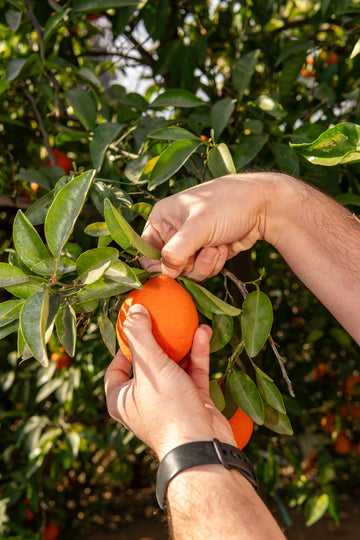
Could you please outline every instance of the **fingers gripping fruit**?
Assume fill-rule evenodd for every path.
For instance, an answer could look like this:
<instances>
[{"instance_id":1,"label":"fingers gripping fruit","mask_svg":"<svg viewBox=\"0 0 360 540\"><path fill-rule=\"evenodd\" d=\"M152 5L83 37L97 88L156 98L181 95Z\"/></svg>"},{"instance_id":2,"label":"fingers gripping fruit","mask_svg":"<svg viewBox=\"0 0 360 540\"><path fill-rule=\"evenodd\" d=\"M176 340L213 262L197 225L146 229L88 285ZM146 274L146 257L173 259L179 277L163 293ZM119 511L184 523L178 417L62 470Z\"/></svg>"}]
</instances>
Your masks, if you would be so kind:
<instances>
[{"instance_id":1,"label":"fingers gripping fruit","mask_svg":"<svg viewBox=\"0 0 360 540\"><path fill-rule=\"evenodd\" d=\"M127 297L121 307L118 315L116 328L118 343L124 355L131 361L131 354L123 327L129 308L135 304L140 304L147 308L151 318L153 335L160 346L173 361L178 362L190 351L195 331L199 324L197 311L194 303L189 293L175 279L162 275L151 279L143 284L143 289L133 290Z\"/></svg>"}]
</instances>

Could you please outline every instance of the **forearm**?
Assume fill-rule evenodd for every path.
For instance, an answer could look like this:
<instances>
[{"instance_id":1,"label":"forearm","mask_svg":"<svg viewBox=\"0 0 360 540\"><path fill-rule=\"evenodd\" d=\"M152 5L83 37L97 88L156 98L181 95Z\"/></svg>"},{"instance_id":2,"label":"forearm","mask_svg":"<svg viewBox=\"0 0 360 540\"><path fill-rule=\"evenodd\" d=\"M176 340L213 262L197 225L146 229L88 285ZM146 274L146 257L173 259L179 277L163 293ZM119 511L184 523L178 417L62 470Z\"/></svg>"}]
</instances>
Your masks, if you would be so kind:
<instances>
[{"instance_id":1,"label":"forearm","mask_svg":"<svg viewBox=\"0 0 360 540\"><path fill-rule=\"evenodd\" d=\"M174 478L169 484L167 504L171 531L174 540L205 540L217 540L221 537L230 540L260 539L276 540L285 538L276 522L269 511L248 481L237 471L226 469L220 465L204 465L186 470Z\"/></svg>"},{"instance_id":2,"label":"forearm","mask_svg":"<svg viewBox=\"0 0 360 540\"><path fill-rule=\"evenodd\" d=\"M360 300L360 222L346 209L331 198L302 182L278 174L278 184L275 183L273 200L268 200L266 222L269 228L264 231L264 237L275 246L299 278L329 310L349 333L360 343L360 313L358 307Z\"/></svg>"}]
</instances>

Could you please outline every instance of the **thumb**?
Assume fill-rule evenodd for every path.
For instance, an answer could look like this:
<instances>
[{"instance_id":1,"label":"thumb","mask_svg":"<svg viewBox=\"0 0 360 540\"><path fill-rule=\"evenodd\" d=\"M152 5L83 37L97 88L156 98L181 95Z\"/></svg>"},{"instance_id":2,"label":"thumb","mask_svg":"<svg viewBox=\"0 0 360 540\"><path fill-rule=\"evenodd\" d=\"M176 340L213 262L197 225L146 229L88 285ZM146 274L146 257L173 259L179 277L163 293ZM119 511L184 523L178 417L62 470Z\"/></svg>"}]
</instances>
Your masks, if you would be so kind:
<instances>
[{"instance_id":1,"label":"thumb","mask_svg":"<svg viewBox=\"0 0 360 540\"><path fill-rule=\"evenodd\" d=\"M160 364L169 360L167 355L161 348L155 339L152 330L151 318L147 309L142 304L134 304L129 310L124 325L124 330L132 356L134 370L135 372L138 366L143 368L146 366Z\"/></svg>"},{"instance_id":2,"label":"thumb","mask_svg":"<svg viewBox=\"0 0 360 540\"><path fill-rule=\"evenodd\" d=\"M194 256L198 250L204 247L204 241L202 227L196 223L196 219L193 218L191 221L185 222L181 228L172 236L164 246L161 252L162 262L162 272L167 275L174 278L178 277L186 266L190 258Z\"/></svg>"}]
</instances>

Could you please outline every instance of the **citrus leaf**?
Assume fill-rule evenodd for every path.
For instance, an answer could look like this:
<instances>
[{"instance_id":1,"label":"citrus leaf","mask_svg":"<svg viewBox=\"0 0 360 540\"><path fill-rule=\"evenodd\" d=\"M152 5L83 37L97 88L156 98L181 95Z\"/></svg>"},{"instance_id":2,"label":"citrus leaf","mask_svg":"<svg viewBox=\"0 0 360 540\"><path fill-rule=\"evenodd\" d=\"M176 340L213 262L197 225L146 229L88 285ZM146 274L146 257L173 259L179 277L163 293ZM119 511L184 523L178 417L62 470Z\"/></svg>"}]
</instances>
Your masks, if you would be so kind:
<instances>
[{"instance_id":1,"label":"citrus leaf","mask_svg":"<svg viewBox=\"0 0 360 540\"><path fill-rule=\"evenodd\" d=\"M55 321L56 332L61 344L64 348L66 352L69 356L73 357L75 353L76 339L76 316L75 311L72 306L66 305L57 313Z\"/></svg>"},{"instance_id":2,"label":"citrus leaf","mask_svg":"<svg viewBox=\"0 0 360 540\"><path fill-rule=\"evenodd\" d=\"M45 49L49 40L56 30L61 23L66 17L71 10L71 8L68 8L63 11L57 13L51 16L47 21L45 25L43 36L43 46Z\"/></svg>"},{"instance_id":3,"label":"citrus leaf","mask_svg":"<svg viewBox=\"0 0 360 540\"><path fill-rule=\"evenodd\" d=\"M7 24L12 31L12 32L16 32L17 31L19 27L21 22L22 12L19 10L16 10L10 9L6 11L5 16Z\"/></svg>"},{"instance_id":4,"label":"citrus leaf","mask_svg":"<svg viewBox=\"0 0 360 540\"><path fill-rule=\"evenodd\" d=\"M45 399L50 395L59 387L63 384L63 382L61 378L54 378L45 383L40 389L38 393L35 398L35 403L39 403Z\"/></svg>"},{"instance_id":5,"label":"citrus leaf","mask_svg":"<svg viewBox=\"0 0 360 540\"><path fill-rule=\"evenodd\" d=\"M126 285L132 288L142 288L141 282L131 267L122 261L116 260L106 269L104 276L112 280L120 283L125 286Z\"/></svg>"},{"instance_id":6,"label":"citrus leaf","mask_svg":"<svg viewBox=\"0 0 360 540\"><path fill-rule=\"evenodd\" d=\"M211 125L214 130L214 136L216 141L228 124L229 120L231 117L235 107L235 100L227 98L222 99L215 103L211 110L210 118L211 120Z\"/></svg>"},{"instance_id":7,"label":"citrus leaf","mask_svg":"<svg viewBox=\"0 0 360 540\"><path fill-rule=\"evenodd\" d=\"M5 325L19 317L20 312L23 301L21 300L13 299L0 303L0 327Z\"/></svg>"},{"instance_id":8,"label":"citrus leaf","mask_svg":"<svg viewBox=\"0 0 360 540\"><path fill-rule=\"evenodd\" d=\"M132 289L133 287L123 283L114 281L107 278L103 276L98 280L90 285L86 285L82 290L77 293L74 303L84 302L90 300L96 300L119 295Z\"/></svg>"},{"instance_id":9,"label":"citrus leaf","mask_svg":"<svg viewBox=\"0 0 360 540\"><path fill-rule=\"evenodd\" d=\"M115 138L117 138L123 126L119 124L115 123L106 122L101 124L95 129L92 140L90 144L90 154L93 164L94 168L99 171L100 170L107 150L109 146Z\"/></svg>"},{"instance_id":10,"label":"citrus leaf","mask_svg":"<svg viewBox=\"0 0 360 540\"><path fill-rule=\"evenodd\" d=\"M160 155L152 171L148 187L151 190L163 183L174 175L184 164L198 148L200 145L205 144L201 141L197 141L185 139L181 139L174 142L165 150Z\"/></svg>"},{"instance_id":11,"label":"citrus leaf","mask_svg":"<svg viewBox=\"0 0 360 540\"><path fill-rule=\"evenodd\" d=\"M298 144L290 143L290 146L298 152L310 162L317 165L330 166L336 165L341 163L360 162L360 126L349 122L343 122L323 132L316 140L311 143L302 143Z\"/></svg>"},{"instance_id":12,"label":"citrus leaf","mask_svg":"<svg viewBox=\"0 0 360 540\"><path fill-rule=\"evenodd\" d=\"M0 327L0 340L6 337L12 333L17 331L18 329L19 324L18 320L13 320L7 324Z\"/></svg>"},{"instance_id":13,"label":"citrus leaf","mask_svg":"<svg viewBox=\"0 0 360 540\"><path fill-rule=\"evenodd\" d=\"M279 93L281 98L288 96L292 91L294 87L294 84L298 77L307 55L307 51L304 51L294 55L285 62L279 78Z\"/></svg>"},{"instance_id":14,"label":"citrus leaf","mask_svg":"<svg viewBox=\"0 0 360 540\"><path fill-rule=\"evenodd\" d=\"M229 376L229 387L232 398L238 407L240 407L252 420L260 425L264 423L264 406L259 392L253 380L245 373L241 371L232 371Z\"/></svg>"},{"instance_id":15,"label":"citrus leaf","mask_svg":"<svg viewBox=\"0 0 360 540\"><path fill-rule=\"evenodd\" d=\"M148 138L155 139L177 141L175 140L189 139L187 140L195 139L199 140L199 137L187 130L181 127L175 126L170 126L156 131L148 135Z\"/></svg>"},{"instance_id":16,"label":"citrus leaf","mask_svg":"<svg viewBox=\"0 0 360 540\"><path fill-rule=\"evenodd\" d=\"M96 104L92 94L80 88L73 88L65 92L66 97L73 109L75 114L83 125L86 128L91 131L94 131L96 126Z\"/></svg>"},{"instance_id":17,"label":"citrus leaf","mask_svg":"<svg viewBox=\"0 0 360 540\"><path fill-rule=\"evenodd\" d=\"M209 394L211 399L217 408L222 412L225 407L225 399L220 387L217 381L215 380L211 380L209 386Z\"/></svg>"},{"instance_id":18,"label":"citrus leaf","mask_svg":"<svg viewBox=\"0 0 360 540\"><path fill-rule=\"evenodd\" d=\"M76 221L82 209L95 174L95 170L90 170L76 177L62 187L55 197L48 211L45 222L45 235L49 249L54 256L58 258L72 231Z\"/></svg>"},{"instance_id":19,"label":"citrus leaf","mask_svg":"<svg viewBox=\"0 0 360 540\"><path fill-rule=\"evenodd\" d=\"M252 76L254 74L257 60L261 50L256 49L246 54L236 62L233 72L233 83L238 93L240 101L243 95L249 84Z\"/></svg>"},{"instance_id":20,"label":"citrus leaf","mask_svg":"<svg viewBox=\"0 0 360 540\"><path fill-rule=\"evenodd\" d=\"M109 236L110 236L110 233L105 222L96 222L89 224L84 230L84 232L90 236L96 237Z\"/></svg>"},{"instance_id":21,"label":"citrus leaf","mask_svg":"<svg viewBox=\"0 0 360 540\"><path fill-rule=\"evenodd\" d=\"M309 498L306 502L305 507L305 514L306 526L310 527L312 525L318 521L325 513L328 508L329 502L329 497L327 493L323 493L320 495L314 495Z\"/></svg>"},{"instance_id":22,"label":"citrus leaf","mask_svg":"<svg viewBox=\"0 0 360 540\"><path fill-rule=\"evenodd\" d=\"M86 251L79 256L76 262L76 268L81 282L86 285L94 282L102 276L106 270L119 255L119 251L117 249L110 247L106 247L104 248L96 248Z\"/></svg>"},{"instance_id":23,"label":"citrus leaf","mask_svg":"<svg viewBox=\"0 0 360 540\"><path fill-rule=\"evenodd\" d=\"M286 435L293 435L293 430L290 421L287 415L282 413L275 409L265 402L264 404L264 410L265 414L264 421L264 426L279 434Z\"/></svg>"},{"instance_id":24,"label":"citrus leaf","mask_svg":"<svg viewBox=\"0 0 360 540\"><path fill-rule=\"evenodd\" d=\"M116 350L116 335L114 326L108 317L103 313L99 320L99 327L101 335L105 344L109 351L112 356L115 356Z\"/></svg>"},{"instance_id":25,"label":"citrus leaf","mask_svg":"<svg viewBox=\"0 0 360 540\"><path fill-rule=\"evenodd\" d=\"M259 153L268 139L268 135L264 134L250 134L242 137L239 143L234 152L234 164L237 170L243 167L252 161Z\"/></svg>"},{"instance_id":26,"label":"citrus leaf","mask_svg":"<svg viewBox=\"0 0 360 540\"><path fill-rule=\"evenodd\" d=\"M21 75L25 75L26 68L30 66L38 60L39 60L39 56L35 53L34 53L29 56L25 58L16 58L9 61L6 65L6 70L5 68L6 76L6 82L10 82L12 81Z\"/></svg>"},{"instance_id":27,"label":"citrus leaf","mask_svg":"<svg viewBox=\"0 0 360 540\"><path fill-rule=\"evenodd\" d=\"M143 240L130 225L116 208L112 204L108 198L104 202L104 210L105 220L111 235L115 242L117 242L123 249L127 250L131 246L137 251L143 255L151 259L161 259L161 252Z\"/></svg>"},{"instance_id":28,"label":"citrus leaf","mask_svg":"<svg viewBox=\"0 0 360 540\"><path fill-rule=\"evenodd\" d=\"M187 278L179 277L178 279L183 283L185 287L190 293L197 304L202 307L206 310L212 313L219 314L224 314L228 315L232 317L237 316L241 313L241 310L227 303L221 299L216 296L205 288L199 285Z\"/></svg>"},{"instance_id":29,"label":"citrus leaf","mask_svg":"<svg viewBox=\"0 0 360 540\"><path fill-rule=\"evenodd\" d=\"M15 266L11 265L7 263L0 263L0 287L8 287L14 285L20 284L31 281L31 277L24 273L22 270Z\"/></svg>"},{"instance_id":30,"label":"citrus leaf","mask_svg":"<svg viewBox=\"0 0 360 540\"><path fill-rule=\"evenodd\" d=\"M269 336L273 320L273 313L271 301L267 295L258 289L249 294L245 299L242 306L241 323L242 334L244 341L246 350L251 359L259 353Z\"/></svg>"},{"instance_id":31,"label":"citrus leaf","mask_svg":"<svg viewBox=\"0 0 360 540\"><path fill-rule=\"evenodd\" d=\"M24 264L30 267L42 260L49 257L49 253L41 239L40 236L29 220L20 209L15 216L13 228L13 236L15 248L18 255Z\"/></svg>"},{"instance_id":32,"label":"citrus leaf","mask_svg":"<svg viewBox=\"0 0 360 540\"><path fill-rule=\"evenodd\" d=\"M66 257L61 257L58 259L51 257L41 261L30 268L32 271L37 274L46 276L59 275L70 273L76 270L76 266L73 260Z\"/></svg>"},{"instance_id":33,"label":"citrus leaf","mask_svg":"<svg viewBox=\"0 0 360 540\"><path fill-rule=\"evenodd\" d=\"M158 96L149 106L149 108L158 107L168 107L170 106L182 108L186 108L197 107L205 104L203 101L190 92L186 90L180 89L172 89L166 91Z\"/></svg>"},{"instance_id":34,"label":"citrus leaf","mask_svg":"<svg viewBox=\"0 0 360 540\"><path fill-rule=\"evenodd\" d=\"M34 357L45 367L48 365L48 358L46 348L45 334L47 321L49 312L49 293L47 289L45 291L34 294L27 299L22 308L20 316L20 320L21 330L25 341Z\"/></svg>"},{"instance_id":35,"label":"citrus leaf","mask_svg":"<svg viewBox=\"0 0 360 540\"><path fill-rule=\"evenodd\" d=\"M104 10L115 8L119 8L127 6L137 6L139 2L136 0L76 0L73 4L73 11L89 12L106 11Z\"/></svg>"},{"instance_id":36,"label":"citrus leaf","mask_svg":"<svg viewBox=\"0 0 360 540\"><path fill-rule=\"evenodd\" d=\"M28 281L30 282L18 284L10 286L3 286L7 291L13 295L19 298L26 299L32 295L41 292L43 292L46 287L46 283L42 283L35 281Z\"/></svg>"},{"instance_id":37,"label":"citrus leaf","mask_svg":"<svg viewBox=\"0 0 360 540\"><path fill-rule=\"evenodd\" d=\"M286 409L284 403L283 398L279 390L271 378L266 374L257 366L253 363L256 375L256 383L263 400L276 410L282 413L286 414Z\"/></svg>"},{"instance_id":38,"label":"citrus leaf","mask_svg":"<svg viewBox=\"0 0 360 540\"><path fill-rule=\"evenodd\" d=\"M45 221L47 213L53 201L55 194L55 189L53 189L37 200L26 210L25 215L33 225L43 224Z\"/></svg>"},{"instance_id":39,"label":"citrus leaf","mask_svg":"<svg viewBox=\"0 0 360 540\"><path fill-rule=\"evenodd\" d=\"M208 165L211 172L214 178L236 173L235 167L230 151L225 143L220 143L222 144L217 145L211 149L208 155Z\"/></svg>"},{"instance_id":40,"label":"citrus leaf","mask_svg":"<svg viewBox=\"0 0 360 540\"><path fill-rule=\"evenodd\" d=\"M210 343L210 352L213 353L218 351L225 347L230 340L233 334L233 319L230 315L220 314L215 314L212 318L212 335Z\"/></svg>"}]
</instances>

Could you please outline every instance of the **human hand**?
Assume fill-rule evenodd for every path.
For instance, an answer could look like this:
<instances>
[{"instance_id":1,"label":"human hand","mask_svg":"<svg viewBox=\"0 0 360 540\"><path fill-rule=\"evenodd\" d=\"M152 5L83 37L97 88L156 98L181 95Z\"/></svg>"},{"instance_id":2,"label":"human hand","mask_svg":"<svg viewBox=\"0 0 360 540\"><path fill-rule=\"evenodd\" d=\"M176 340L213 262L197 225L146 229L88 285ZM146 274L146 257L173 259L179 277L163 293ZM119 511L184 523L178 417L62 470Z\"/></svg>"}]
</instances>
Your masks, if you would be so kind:
<instances>
[{"instance_id":1,"label":"human hand","mask_svg":"<svg viewBox=\"0 0 360 540\"><path fill-rule=\"evenodd\" d=\"M175 278L182 273L196 281L215 275L220 271L226 261L241 251L251 248L257 240L263 238L266 230L267 206L275 198L274 187L284 181L284 175L273 173L253 173L226 176L194 187L157 202L152 211L143 232L143 238L162 252L162 261L153 261L142 257L141 263L146 270L160 272Z\"/></svg>"},{"instance_id":2,"label":"human hand","mask_svg":"<svg viewBox=\"0 0 360 540\"><path fill-rule=\"evenodd\" d=\"M229 423L216 407L209 396L209 343L212 329L205 325L200 325L195 334L187 372L167 356L157 343L151 331L151 321L147 310L140 304L131 307L124 325L126 336L131 350L133 362L131 364L119 350L105 374L105 388L109 413L115 419L122 423L146 444L154 450L160 460L171 449L183 443L201 440L211 440L216 437L223 442L236 445ZM134 377L129 380L129 374L132 367Z\"/></svg>"}]
</instances>

